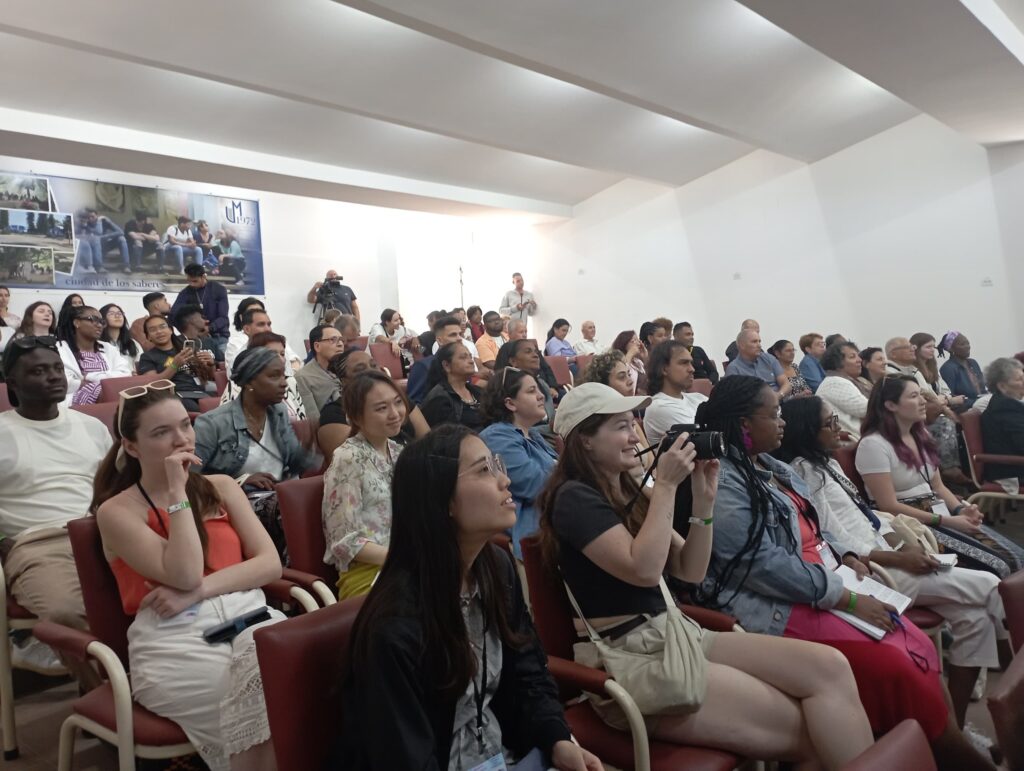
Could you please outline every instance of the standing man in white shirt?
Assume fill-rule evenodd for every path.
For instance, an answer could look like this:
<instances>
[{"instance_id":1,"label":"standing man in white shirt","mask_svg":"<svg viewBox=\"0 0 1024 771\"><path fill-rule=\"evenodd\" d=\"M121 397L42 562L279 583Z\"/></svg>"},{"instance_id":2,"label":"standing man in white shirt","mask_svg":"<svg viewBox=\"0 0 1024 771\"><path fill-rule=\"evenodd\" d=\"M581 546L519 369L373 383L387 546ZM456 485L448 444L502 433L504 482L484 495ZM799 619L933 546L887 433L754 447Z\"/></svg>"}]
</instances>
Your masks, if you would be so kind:
<instances>
[{"instance_id":1,"label":"standing man in white shirt","mask_svg":"<svg viewBox=\"0 0 1024 771\"><path fill-rule=\"evenodd\" d=\"M655 346L650 353L647 367L648 393L653 394L651 403L645 412L644 430L651 445L658 443L674 424L693 424L698 406L709 399L702 394L688 391L693 386L694 374L693 357L685 344L671 338Z\"/></svg>"},{"instance_id":2,"label":"standing man in white shirt","mask_svg":"<svg viewBox=\"0 0 1024 771\"><path fill-rule=\"evenodd\" d=\"M578 355L597 354L601 352L601 347L595 337L596 331L596 327L595 322L588 320L582 323L581 327L582 339L573 346L574 350Z\"/></svg>"},{"instance_id":3,"label":"standing man in white shirt","mask_svg":"<svg viewBox=\"0 0 1024 771\"><path fill-rule=\"evenodd\" d=\"M524 280L521 273L517 272L512 275L515 288L504 295L500 303L499 312L504 318L526 322L529 316L534 316L537 306L532 292L524 290Z\"/></svg>"}]
</instances>

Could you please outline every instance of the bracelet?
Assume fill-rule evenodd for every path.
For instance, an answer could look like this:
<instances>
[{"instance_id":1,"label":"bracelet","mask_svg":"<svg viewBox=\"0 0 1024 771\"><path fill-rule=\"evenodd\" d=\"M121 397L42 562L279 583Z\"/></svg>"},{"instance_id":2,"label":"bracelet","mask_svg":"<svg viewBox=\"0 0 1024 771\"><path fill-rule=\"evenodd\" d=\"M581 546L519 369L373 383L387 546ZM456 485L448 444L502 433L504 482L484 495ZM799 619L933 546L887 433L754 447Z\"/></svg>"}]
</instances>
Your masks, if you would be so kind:
<instances>
[{"instance_id":1,"label":"bracelet","mask_svg":"<svg viewBox=\"0 0 1024 771\"><path fill-rule=\"evenodd\" d=\"M172 361L169 366L172 369L176 372L177 372L179 368L177 364L176 363Z\"/></svg>"},{"instance_id":2,"label":"bracelet","mask_svg":"<svg viewBox=\"0 0 1024 771\"><path fill-rule=\"evenodd\" d=\"M959 514L967 505L962 502L953 509L952 515L955 516Z\"/></svg>"},{"instance_id":3,"label":"bracelet","mask_svg":"<svg viewBox=\"0 0 1024 771\"><path fill-rule=\"evenodd\" d=\"M710 526L713 522L713 516L705 519L693 516L692 516L687 520L691 524L707 527L705 526Z\"/></svg>"},{"instance_id":4,"label":"bracelet","mask_svg":"<svg viewBox=\"0 0 1024 771\"><path fill-rule=\"evenodd\" d=\"M942 519L942 515L938 513L933 513L932 521L931 523L932 527L937 527L941 526Z\"/></svg>"},{"instance_id":5,"label":"bracelet","mask_svg":"<svg viewBox=\"0 0 1024 771\"><path fill-rule=\"evenodd\" d=\"M178 503L170 506L166 509L168 515L170 515L186 509L191 509L190 503L187 499L183 501Z\"/></svg>"},{"instance_id":6,"label":"bracelet","mask_svg":"<svg viewBox=\"0 0 1024 771\"><path fill-rule=\"evenodd\" d=\"M858 596L856 592L850 591L850 599L846 609L846 613L854 613L857 603Z\"/></svg>"}]
</instances>

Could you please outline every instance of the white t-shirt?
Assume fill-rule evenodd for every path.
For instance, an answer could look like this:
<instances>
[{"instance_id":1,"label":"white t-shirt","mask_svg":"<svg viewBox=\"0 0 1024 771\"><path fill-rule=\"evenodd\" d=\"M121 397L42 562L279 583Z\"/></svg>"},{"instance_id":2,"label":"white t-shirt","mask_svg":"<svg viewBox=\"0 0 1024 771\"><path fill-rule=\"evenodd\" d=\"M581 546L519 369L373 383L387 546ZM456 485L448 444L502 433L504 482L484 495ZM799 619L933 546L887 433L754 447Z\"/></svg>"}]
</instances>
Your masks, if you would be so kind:
<instances>
[{"instance_id":1,"label":"white t-shirt","mask_svg":"<svg viewBox=\"0 0 1024 771\"><path fill-rule=\"evenodd\" d=\"M112 444L112 438L103 423L91 416L62 407L57 418L50 421L37 421L24 418L13 409L0 413L0 521L0 533L6 537L14 537L29 529L62 525L69 520L86 516L92 499L94 477L100 463Z\"/></svg>"},{"instance_id":2,"label":"white t-shirt","mask_svg":"<svg viewBox=\"0 0 1024 771\"><path fill-rule=\"evenodd\" d=\"M250 439L249 452L240 474L252 474L261 472L269 474L277 480L281 480L284 469L281 450L279 448L267 421L265 424L263 433L258 444L255 440Z\"/></svg>"},{"instance_id":3,"label":"white t-shirt","mask_svg":"<svg viewBox=\"0 0 1024 771\"><path fill-rule=\"evenodd\" d=\"M877 432L861 438L856 453L856 469L862 475L880 473L890 473L897 499L909 499L933 494L930 481L937 468L926 464L925 469L917 469L909 466L899 459L892 444Z\"/></svg>"},{"instance_id":4,"label":"white t-shirt","mask_svg":"<svg viewBox=\"0 0 1024 771\"><path fill-rule=\"evenodd\" d=\"M474 342L461 337L460 340L463 344L471 353L475 360L479 358L478 350ZM436 354L440 347L439 342L435 340L432 350L432 354Z\"/></svg>"},{"instance_id":5,"label":"white t-shirt","mask_svg":"<svg viewBox=\"0 0 1024 771\"><path fill-rule=\"evenodd\" d=\"M647 408L644 415L644 430L651 445L657 444L672 426L679 423L693 424L698 406L702 403L708 401L708 397L698 393L684 393L680 399L664 393L658 393L652 397L652 402Z\"/></svg>"},{"instance_id":6,"label":"white t-shirt","mask_svg":"<svg viewBox=\"0 0 1024 771\"><path fill-rule=\"evenodd\" d=\"M165 232L166 241L174 245L175 239L182 241L194 240L191 230L179 230L176 225L170 225Z\"/></svg>"},{"instance_id":7,"label":"white t-shirt","mask_svg":"<svg viewBox=\"0 0 1024 771\"><path fill-rule=\"evenodd\" d=\"M574 351L579 355L597 354L601 352L601 347L597 340L586 340L582 339L573 346Z\"/></svg>"}]
</instances>

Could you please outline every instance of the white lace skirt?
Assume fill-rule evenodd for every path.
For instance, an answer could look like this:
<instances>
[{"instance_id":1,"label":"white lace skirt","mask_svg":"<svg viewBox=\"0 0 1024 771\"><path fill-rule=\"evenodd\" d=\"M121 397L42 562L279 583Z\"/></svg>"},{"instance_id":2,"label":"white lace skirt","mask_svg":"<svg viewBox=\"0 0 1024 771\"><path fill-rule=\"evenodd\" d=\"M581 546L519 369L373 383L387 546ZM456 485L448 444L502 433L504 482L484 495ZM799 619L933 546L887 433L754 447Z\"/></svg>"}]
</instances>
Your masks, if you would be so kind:
<instances>
[{"instance_id":1,"label":"white lace skirt","mask_svg":"<svg viewBox=\"0 0 1024 771\"><path fill-rule=\"evenodd\" d=\"M204 630L266 604L263 592L257 589L227 594L204 601L174 617L163 619L150 609L141 610L128 630L129 658L133 696L144 707L179 724L211 771L229 771L229 757L270 739L262 682L252 633L261 626L283 620L283 614L271 608L271 620L245 630L230 643L209 644L201 637Z\"/></svg>"}]
</instances>

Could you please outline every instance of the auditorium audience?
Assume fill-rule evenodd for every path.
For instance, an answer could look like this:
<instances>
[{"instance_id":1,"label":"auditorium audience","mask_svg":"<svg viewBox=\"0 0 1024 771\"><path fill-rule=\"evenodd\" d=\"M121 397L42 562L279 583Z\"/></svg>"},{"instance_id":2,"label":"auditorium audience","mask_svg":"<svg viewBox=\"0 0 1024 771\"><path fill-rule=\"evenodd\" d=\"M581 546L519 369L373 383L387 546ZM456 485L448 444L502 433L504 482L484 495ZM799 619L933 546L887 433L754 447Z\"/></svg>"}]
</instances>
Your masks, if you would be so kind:
<instances>
[{"instance_id":1,"label":"auditorium audience","mask_svg":"<svg viewBox=\"0 0 1024 771\"><path fill-rule=\"evenodd\" d=\"M204 346L202 340L194 340L192 346L185 346L183 340L175 336L166 319L161 316L152 316L146 323L144 330L153 347L141 355L138 366L139 375L155 373L157 377L173 382L175 392L189 412L199 412L199 399L214 395L214 352Z\"/></svg>"},{"instance_id":2,"label":"auditorium audience","mask_svg":"<svg viewBox=\"0 0 1024 771\"><path fill-rule=\"evenodd\" d=\"M222 356L227 346L230 332L228 295L225 286L219 281L210 282L205 268L202 264L188 265L185 269L187 285L177 296L171 308L171 316L175 317L179 309L187 305L194 305L199 307L202 314L208 323L215 350L219 349Z\"/></svg>"},{"instance_id":3,"label":"auditorium audience","mask_svg":"<svg viewBox=\"0 0 1024 771\"><path fill-rule=\"evenodd\" d=\"M159 315L170 318L171 307L163 293L159 292L152 292L143 296L142 301L146 314L136 319L131 323L130 330L132 336L141 348L143 352L149 349L152 345L146 337L144 327L147 320L150 316Z\"/></svg>"},{"instance_id":4,"label":"auditorium audience","mask_svg":"<svg viewBox=\"0 0 1024 771\"><path fill-rule=\"evenodd\" d=\"M488 311L483 317L484 333L475 340L480 358L481 365L489 370L493 370L498 351L504 343L508 341L508 337L503 331L505 322L496 311Z\"/></svg>"},{"instance_id":5,"label":"auditorium audience","mask_svg":"<svg viewBox=\"0 0 1024 771\"><path fill-rule=\"evenodd\" d=\"M634 395L629 385L629 374L622 353L615 349L611 349L595 356L583 377L582 382L594 382L611 387L622 396L630 397ZM633 413L632 430L637 439L634 450L637 454L650 446L644 426L643 417L639 409ZM654 457L648 454L641 456L641 463L631 471L636 477L637 481L641 480L649 469Z\"/></svg>"},{"instance_id":6,"label":"auditorium audience","mask_svg":"<svg viewBox=\"0 0 1024 771\"><path fill-rule=\"evenodd\" d=\"M736 359L739 351L737 340L733 340L728 346L725 353L726 364ZM754 330L760 337L760 326L758 321L754 319L746 319L741 323L740 332L747 330Z\"/></svg>"},{"instance_id":7,"label":"auditorium audience","mask_svg":"<svg viewBox=\"0 0 1024 771\"><path fill-rule=\"evenodd\" d=\"M130 372L135 373L138 359L142 352L139 346L134 342L128 328L124 312L120 306L111 303L100 308L99 312L104 321L103 330L100 337L100 341L111 345L128 366Z\"/></svg>"},{"instance_id":8,"label":"auditorium audience","mask_svg":"<svg viewBox=\"0 0 1024 771\"><path fill-rule=\"evenodd\" d=\"M10 299L10 289L6 286L0 284L0 319L8 326L14 328L18 327L22 321L21 317L11 312L9 307Z\"/></svg>"},{"instance_id":9,"label":"auditorium audience","mask_svg":"<svg viewBox=\"0 0 1024 771\"><path fill-rule=\"evenodd\" d=\"M478 305L473 305L468 308L467 313L467 318L471 339L475 342L485 334L485 328L482 320L483 314L482 308Z\"/></svg>"},{"instance_id":10,"label":"auditorium audience","mask_svg":"<svg viewBox=\"0 0 1024 771\"><path fill-rule=\"evenodd\" d=\"M985 377L978 362L970 357L971 343L965 335L952 330L944 336L937 349L941 357L947 350L950 354L950 360L944 363L939 370L940 377L948 386L953 395L963 397L965 408L970 408L980 396L988 392Z\"/></svg>"},{"instance_id":11,"label":"auditorium audience","mask_svg":"<svg viewBox=\"0 0 1024 771\"><path fill-rule=\"evenodd\" d=\"M0 466L3 470L3 481L0 485L0 553L10 598L35 616L84 630L87 625L79 580L65 523L88 514L94 475L111 442L110 433L98 419L63 407L68 385L55 337L27 335L13 340L4 351L3 362L8 398L12 408L0 413ZM30 637L18 643L11 639L13 664L45 674L61 674L65 671L50 649ZM70 658L66 664L85 687L98 685L98 678L89 665Z\"/></svg>"},{"instance_id":12,"label":"auditorium audience","mask_svg":"<svg viewBox=\"0 0 1024 771\"><path fill-rule=\"evenodd\" d=\"M820 361L825 352L826 348L823 336L817 333L808 333L800 336L799 343L803 356L799 365L799 370L812 392L816 392L826 375Z\"/></svg>"},{"instance_id":13,"label":"auditorium audience","mask_svg":"<svg viewBox=\"0 0 1024 771\"><path fill-rule=\"evenodd\" d=\"M903 375L890 375L875 385L862 426L862 438L857 448L856 466L875 507L891 514L911 517L932 528L936 539L945 551L955 552L962 566L986 570L1004 578L1024 565L1024 550L983 523L983 515L976 505L961 500L947 488L938 472L939 458L936 442L925 427L926 402L915 378Z\"/></svg>"},{"instance_id":14,"label":"auditorium audience","mask_svg":"<svg viewBox=\"0 0 1024 771\"><path fill-rule=\"evenodd\" d=\"M829 335L825 339L825 345L826 349L832 345L836 343L841 343L848 342L847 338L843 335L839 333L834 333Z\"/></svg>"},{"instance_id":15,"label":"auditorium audience","mask_svg":"<svg viewBox=\"0 0 1024 771\"><path fill-rule=\"evenodd\" d=\"M917 542L903 541L894 531L887 516L884 522L861 498L854 483L850 481L832 455L841 445L838 421L829 406L817 397L781 406L785 429L781 447L772 454L793 468L810 490L810 500L818 514L820 527L839 552L857 554L863 564L878 564L889 572L896 589L918 603L931 608L949 622L954 633L946 672L958 725L962 727L979 668L1006 665L1012 656L1008 643L1003 604L998 592L999 579L991 573L959 567L940 569L939 562Z\"/></svg>"},{"instance_id":16,"label":"auditorium audience","mask_svg":"<svg viewBox=\"0 0 1024 771\"><path fill-rule=\"evenodd\" d=\"M544 355L551 356L560 356L571 357L576 355L574 348L567 342L566 338L571 330L571 326L566 319L560 318L555 320L548 332L544 351Z\"/></svg>"},{"instance_id":17,"label":"auditorium audience","mask_svg":"<svg viewBox=\"0 0 1024 771\"><path fill-rule=\"evenodd\" d=\"M740 332L737 338L737 355L730 362L725 371L725 377L742 375L757 377L767 384L783 398L787 397L792 391L792 384L785 374L778 360L773 356L763 351L759 332L751 326Z\"/></svg>"},{"instance_id":18,"label":"auditorium audience","mask_svg":"<svg viewBox=\"0 0 1024 771\"><path fill-rule=\"evenodd\" d=\"M802 372L794 365L795 357L795 347L791 341L782 339L775 342L768 351L779 363L790 385L790 391L783 399L801 398L811 395L814 391L804 378Z\"/></svg>"},{"instance_id":19,"label":"auditorium audience","mask_svg":"<svg viewBox=\"0 0 1024 771\"><path fill-rule=\"evenodd\" d=\"M855 345L848 343L837 343L827 349L821 359L821 364L826 373L826 377L819 386L816 393L836 414L839 422L840 429L848 435L850 441L857 442L861 437L861 423L867 412L868 396L871 392L870 386L861 379L861 360Z\"/></svg>"},{"instance_id":20,"label":"auditorium audience","mask_svg":"<svg viewBox=\"0 0 1024 771\"><path fill-rule=\"evenodd\" d=\"M246 308L242 313L241 318L236 312L235 325L241 334L232 334L227 344L224 356L225 364L228 370L232 371L235 358L244 350L248 348L252 337L260 332L272 332L272 322L261 301L248 297L243 303L248 302ZM294 352L291 347L286 345L286 372L290 375L292 370L298 371L302 368L303 362Z\"/></svg>"},{"instance_id":21,"label":"auditorium audience","mask_svg":"<svg viewBox=\"0 0 1024 771\"><path fill-rule=\"evenodd\" d=\"M267 606L261 586L281 577L281 566L272 544L237 485L228 476L194 474L189 467L199 465L197 439L185 410L165 380L123 391L117 421L120 440L107 454L97 474L92 507L126 615L135 616L128 630L128 660L133 698L141 705L178 725L211 771L276 768L252 633L263 623L246 628L226 644L209 644L202 633L224 621ZM270 609L267 624L284 619L283 613Z\"/></svg>"},{"instance_id":22,"label":"auditorium audience","mask_svg":"<svg viewBox=\"0 0 1024 771\"><path fill-rule=\"evenodd\" d=\"M664 326L658 324L652 321L642 323L641 325L638 337L645 348L648 356L653 347L667 339L671 332L666 332Z\"/></svg>"},{"instance_id":23,"label":"auditorium audience","mask_svg":"<svg viewBox=\"0 0 1024 771\"><path fill-rule=\"evenodd\" d=\"M42 301L36 301L27 306L22 320L16 331L15 337L30 336L56 336L57 330L57 315L49 303Z\"/></svg>"},{"instance_id":24,"label":"auditorium audience","mask_svg":"<svg viewBox=\"0 0 1024 771\"><path fill-rule=\"evenodd\" d=\"M409 409L409 402L385 372L367 370L346 381L342 397L343 407L351 434L334 452L330 466L325 473L322 517L326 546L323 562L333 565L339 573L338 589L339 599L367 594L387 555L391 524L391 484L394 465L403 446L394 440L401 431Z\"/></svg>"},{"instance_id":25,"label":"auditorium audience","mask_svg":"<svg viewBox=\"0 0 1024 771\"><path fill-rule=\"evenodd\" d=\"M859 355L862 363L862 368L860 377L862 382L872 385L882 379L886 374L886 357L885 353L881 348L875 347L868 347L860 351Z\"/></svg>"},{"instance_id":26,"label":"auditorium audience","mask_svg":"<svg viewBox=\"0 0 1024 771\"><path fill-rule=\"evenodd\" d=\"M981 417L981 425L984 450L987 454L1018 456L1024 456L1024 366L1017 359L1000 358L993 361L986 370L987 379L992 392L986 408ZM1019 493L1021 480L1024 476L1024 465L1018 466L1006 463L989 463L984 466L985 479L999 484L1010 493Z\"/></svg>"},{"instance_id":27,"label":"auditorium audience","mask_svg":"<svg viewBox=\"0 0 1024 771\"><path fill-rule=\"evenodd\" d=\"M694 378L710 380L714 384L718 382L719 376L715 362L709 358L704 349L694 344L695 336L692 325L685 321L674 325L672 334L674 339L686 346L693 358Z\"/></svg>"},{"instance_id":28,"label":"auditorium audience","mask_svg":"<svg viewBox=\"0 0 1024 771\"><path fill-rule=\"evenodd\" d=\"M232 329L225 352L225 359L226 367L230 371L234 357L243 350L247 348L250 335L245 332L245 314L251 309L265 310L264 302L254 297L247 297L240 300L232 319Z\"/></svg>"},{"instance_id":29,"label":"auditorium audience","mask_svg":"<svg viewBox=\"0 0 1024 771\"><path fill-rule=\"evenodd\" d=\"M582 771L601 771L601 761L571 742L556 686L547 670L544 653L536 637L511 558L488 541L513 525L516 515L509 499L509 481L483 443L463 427L446 426L409 446L396 463L392 534L388 559L354 626L343 684L344 718L336 759L347 767L384 771L413 767L464 769L479 768L493 758L502 761L493 768L509 767L526 756L524 767Z\"/></svg>"},{"instance_id":30,"label":"auditorium audience","mask_svg":"<svg viewBox=\"0 0 1024 771\"><path fill-rule=\"evenodd\" d=\"M688 583L699 583L704 577L711 549L719 462L695 462L695 450L682 436L661 456L650 500L640 495L631 470L639 463L633 452L632 412L650 402L646 397L624 397L604 385L586 382L567 394L556 415L556 427L566 446L540 502L543 551L551 569L560 571L579 611L609 646L641 655L663 646L667 629L678 639L693 680L688 689L693 701L677 714L648 715L648 731L658 740L725 749L746 756L839 768L872 743L871 731L860 704L849 666L839 656L823 647L747 634L709 632L679 616L662 576L666 573ZM614 728L625 728L625 716L612 700L591 695L590 704ZM581 641L574 648L577 661L593 667L597 662L596 645ZM688 476L693 498L689 511L677 506L677 492ZM686 539L673 531L672 521L689 515L691 526ZM579 618L575 628L581 640L587 640L587 629Z\"/></svg>"},{"instance_id":31,"label":"auditorium audience","mask_svg":"<svg viewBox=\"0 0 1024 771\"><path fill-rule=\"evenodd\" d=\"M197 305L185 305L180 307L174 318L174 324L185 340L195 340L197 351L208 351L212 353L215 361L224 361L210 334L208 322Z\"/></svg>"},{"instance_id":32,"label":"auditorium audience","mask_svg":"<svg viewBox=\"0 0 1024 771\"><path fill-rule=\"evenodd\" d=\"M648 390L652 397L651 402L644 413L643 424L647 442L656 445L674 424L694 424L697 407L708 399L702 393L690 392L694 378L693 358L685 345L673 339L669 339L655 347L650 353L648 373Z\"/></svg>"},{"instance_id":33,"label":"auditorium audience","mask_svg":"<svg viewBox=\"0 0 1024 771\"><path fill-rule=\"evenodd\" d=\"M484 380L492 370L481 367L477 345L463 336L464 327L461 318L453 313L436 319L433 329L435 336L435 341L432 347L432 354L437 354L440 347L453 342L460 342L470 354L473 362L474 369L472 374Z\"/></svg>"},{"instance_id":34,"label":"auditorium audience","mask_svg":"<svg viewBox=\"0 0 1024 771\"><path fill-rule=\"evenodd\" d=\"M580 330L582 337L573 347L575 354L580 355L594 355L599 353L603 350L600 344L596 339L596 325L594 321L586 320L581 325Z\"/></svg>"},{"instance_id":35,"label":"auditorium audience","mask_svg":"<svg viewBox=\"0 0 1024 771\"><path fill-rule=\"evenodd\" d=\"M114 346L100 341L103 328L103 318L97 309L87 306L71 307L65 318L64 325L58 328L58 350L63 361L68 383L66 405L94 404L98 398L102 380L112 377L127 377L133 374L129 363L122 357Z\"/></svg>"},{"instance_id":36,"label":"auditorium audience","mask_svg":"<svg viewBox=\"0 0 1024 771\"><path fill-rule=\"evenodd\" d=\"M60 340L61 329L66 328L69 317L73 315L77 309L83 307L85 304L82 296L76 293L73 293L66 296L58 313L57 320L57 331L58 337Z\"/></svg>"},{"instance_id":37,"label":"auditorium audience","mask_svg":"<svg viewBox=\"0 0 1024 771\"><path fill-rule=\"evenodd\" d=\"M938 657L929 639L907 619L890 616L891 607L866 594L848 590L833 569L839 561L857 571L858 555L838 553L822 528L805 483L791 468L768 455L780 446L784 428L777 395L756 378L738 376L723 379L697 417L708 429L723 432L729 449L723 460L718 492L714 502L715 533L707 576L696 595L701 603L736 616L746 631L821 643L842 652L853 671L861 701L876 735L888 731L905 719L916 719L931 743L936 763L943 769L992 768L962 736L945 700ZM885 631L879 642L828 610L842 610Z\"/></svg>"},{"instance_id":38,"label":"auditorium audience","mask_svg":"<svg viewBox=\"0 0 1024 771\"><path fill-rule=\"evenodd\" d=\"M357 345L358 340L360 337L360 329L358 320L353 315L340 314L332 324L342 335L344 346L346 350ZM327 313L324 314L326 319Z\"/></svg>"},{"instance_id":39,"label":"auditorium audience","mask_svg":"<svg viewBox=\"0 0 1024 771\"><path fill-rule=\"evenodd\" d=\"M539 429L548 441L554 438L550 428L550 423L554 416L555 404L555 399L560 397L558 391L547 382L545 376L546 362L539 352L533 340L520 339L511 341L502 346L496 359L495 366L496 371L508 366L512 366L525 371L535 377L545 392L545 410L547 417L547 424Z\"/></svg>"},{"instance_id":40,"label":"auditorium audience","mask_svg":"<svg viewBox=\"0 0 1024 771\"><path fill-rule=\"evenodd\" d=\"M310 330L308 339L314 358L295 374L295 379L306 417L315 423L319 423L320 411L325 404L337 398L339 394L339 381L329 370L329 363L332 357L344 351L342 334L332 326L316 326Z\"/></svg>"},{"instance_id":41,"label":"auditorium audience","mask_svg":"<svg viewBox=\"0 0 1024 771\"><path fill-rule=\"evenodd\" d=\"M267 348L277 354L285 365L286 395L283 403L287 409L289 420L294 421L307 419L294 374L289 374L289 368L286 361L286 352L289 348L285 337L272 332L262 332L253 336L249 343L248 348ZM221 401L221 405L241 395L241 389L235 386L232 380L228 379Z\"/></svg>"},{"instance_id":42,"label":"auditorium audience","mask_svg":"<svg viewBox=\"0 0 1024 771\"><path fill-rule=\"evenodd\" d=\"M954 396L940 376L937 368L935 338L927 333L916 333L909 340L915 352L914 375L929 406L927 418L927 428L935 440L939 450L940 471L945 481L966 490L971 483L962 470L960 461L956 411L964 409L964 396Z\"/></svg>"},{"instance_id":43,"label":"auditorium audience","mask_svg":"<svg viewBox=\"0 0 1024 771\"><path fill-rule=\"evenodd\" d=\"M646 372L647 350L644 346L635 332L631 330L626 330L618 334L612 344L611 349L621 353L627 369L627 375L629 395L635 394L646 385Z\"/></svg>"},{"instance_id":44,"label":"auditorium audience","mask_svg":"<svg viewBox=\"0 0 1024 771\"><path fill-rule=\"evenodd\" d=\"M469 350L459 341L446 343L436 352L431 363L427 382L429 389L427 395L420 406L424 416L431 428L450 422L464 425L476 431L483 427L485 421L479 409L480 389L468 381L474 374L473 358Z\"/></svg>"},{"instance_id":45,"label":"auditorium audience","mask_svg":"<svg viewBox=\"0 0 1024 771\"><path fill-rule=\"evenodd\" d=\"M505 475L509 478L509 490L516 507L516 521L511 531L513 553L518 560L522 560L520 540L538 531L539 514L535 506L535 502L558 458L536 426L546 420L545 389L534 376L523 370L508 366L497 372L485 388L481 398L481 406L486 417L491 423L478 434L489 450L502 461Z\"/></svg>"}]
</instances>

